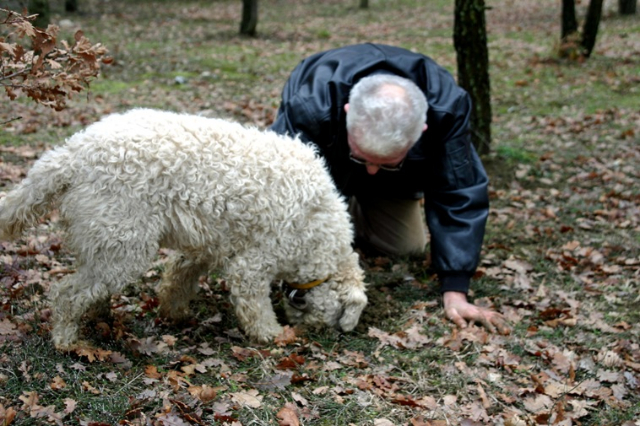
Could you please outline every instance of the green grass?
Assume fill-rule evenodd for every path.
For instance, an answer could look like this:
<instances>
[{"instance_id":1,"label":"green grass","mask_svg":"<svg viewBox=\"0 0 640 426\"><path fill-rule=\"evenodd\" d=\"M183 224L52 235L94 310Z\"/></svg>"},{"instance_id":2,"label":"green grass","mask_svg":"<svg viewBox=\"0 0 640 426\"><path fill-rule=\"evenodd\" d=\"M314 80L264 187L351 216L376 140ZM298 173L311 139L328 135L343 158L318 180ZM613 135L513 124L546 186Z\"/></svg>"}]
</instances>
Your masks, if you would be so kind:
<instances>
[{"instance_id":1,"label":"green grass","mask_svg":"<svg viewBox=\"0 0 640 426\"><path fill-rule=\"evenodd\" d=\"M137 401L145 418L158 422L166 408L180 417L177 400L192 405L206 422L214 424L219 404L244 425L278 424L277 412L288 402L297 408L301 425L369 425L384 418L398 425L412 425L419 416L459 424L479 400L479 381L491 402L486 423L504 422L503 414L514 408L533 418L522 402L536 386L531 375L556 370L554 351L575 353L576 381L591 379L612 368L597 365L585 369L601 349L612 349L629 362L640 363L634 343L638 341L640 320L636 269L640 248L636 217L638 190L636 132L632 137L620 135L637 124L640 63L633 55L640 28L636 20L604 15L593 58L579 64L555 57L557 33L547 18L559 6L550 0L525 3L500 0L488 13L494 123L492 154L483 160L491 178L492 204L482 257L484 269L497 268L500 274L474 279L472 300L492 302L500 311L520 314L510 336L488 336L486 343L461 339L459 349L444 345L459 332L444 318L433 270L420 259L391 259L378 264L370 257L365 258L370 302L353 333L308 329L296 341L288 346L256 345L242 338L227 293L216 274L209 277L199 299L193 302L193 320L181 325L164 323L143 299L153 297L163 265L156 263L152 274L113 299L118 308L103 324L83 320L85 336L94 345L120 353L128 362L95 361L55 351L49 341L48 290L53 278L35 256L16 255L16 245L3 245L2 256L13 256L21 273L13 278L5 257L0 264L0 325L4 319L24 328L18 341L6 342L0 333L0 405L17 410L16 425L41 425L46 419L31 418L20 397L31 390L39 395L39 404L63 411L67 397L77 402L77 409L63 420L66 426L94 420L116 425ZM145 0L136 8L121 0L109 3L87 0L80 15L64 16L62 1L53 1L55 19L70 18L96 43L107 45L115 64L102 66L102 76L92 83L90 96L75 95L66 111L55 113L23 99L0 104L0 122L19 115L24 118L0 128L0 147L29 146L38 153L107 113L145 106L217 116L268 127L288 73L308 54L346 44L370 41L393 44L429 54L455 75L456 67L452 36L452 1L370 0L370 10L359 10L356 2L283 0L261 4L257 38L237 37L241 3L234 0L176 2ZM596 397L570 395L576 400L594 403L592 411L574 421L588 426L621 424L640 417L640 399L623 379L628 406L616 406ZM396 348L368 335L371 328L400 335L414 325L431 340L419 349ZM283 372L275 367L293 354L305 359L294 371L302 380L274 390L259 389L256 384ZM530 289L519 288L504 262L515 259L531 263ZM539 314L549 308L570 309L577 325L548 326ZM177 342L165 351L148 354L135 350L136 341L162 342L162 336L172 336ZM31 160L3 150L0 170L27 170ZM430 396L437 400L438 410L393 403L398 394L417 399ZM571 240L602 253L603 263L590 263L589 256L561 248ZM257 389L262 400L259 407L245 407L231 400L233 394ZM189 393L190 386L205 384L219 389L214 401L203 403ZM208 367L185 377L177 388L167 378L189 365L191 359ZM63 250L38 253L70 266L75 260ZM237 359L236 348L266 350L267 356ZM144 371L148 364L157 367L162 379L149 381ZM63 390L50 388L57 374L68 384ZM504 366L504 355L518 357L519 365ZM444 398L456 396L456 402L443 411ZM637 376L637 371L625 365L616 371ZM187 77L186 85L173 84L176 76ZM359 387L353 380L358 377L372 387ZM94 394L81 384L85 381L101 393ZM60 39L72 37L72 31L62 29ZM386 380L394 385L393 391L381 386ZM2 177L3 192L12 184ZM308 403L294 400L294 393L301 395ZM409 273L417 282L402 282ZM512 13L523 11L516 24ZM36 235L28 235L30 244L36 244ZM207 323L218 312L221 320ZM554 373L569 385L566 375ZM616 274L605 271L619 265ZM552 207L555 218L544 212ZM367 364L354 365L356 357ZM202 349L207 342L213 353Z\"/></svg>"}]
</instances>

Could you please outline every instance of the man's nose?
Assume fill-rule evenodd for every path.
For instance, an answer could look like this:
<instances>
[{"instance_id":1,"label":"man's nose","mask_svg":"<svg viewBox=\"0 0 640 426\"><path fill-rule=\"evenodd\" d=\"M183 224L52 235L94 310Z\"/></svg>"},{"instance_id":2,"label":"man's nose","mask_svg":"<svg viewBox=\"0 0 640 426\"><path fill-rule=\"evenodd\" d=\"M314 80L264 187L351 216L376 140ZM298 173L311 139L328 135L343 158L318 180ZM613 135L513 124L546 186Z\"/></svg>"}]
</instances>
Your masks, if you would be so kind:
<instances>
[{"instance_id":1,"label":"man's nose","mask_svg":"<svg viewBox=\"0 0 640 426\"><path fill-rule=\"evenodd\" d=\"M366 167L367 172L371 175L373 175L377 173L379 171L380 167L376 165L371 164L367 164Z\"/></svg>"}]
</instances>

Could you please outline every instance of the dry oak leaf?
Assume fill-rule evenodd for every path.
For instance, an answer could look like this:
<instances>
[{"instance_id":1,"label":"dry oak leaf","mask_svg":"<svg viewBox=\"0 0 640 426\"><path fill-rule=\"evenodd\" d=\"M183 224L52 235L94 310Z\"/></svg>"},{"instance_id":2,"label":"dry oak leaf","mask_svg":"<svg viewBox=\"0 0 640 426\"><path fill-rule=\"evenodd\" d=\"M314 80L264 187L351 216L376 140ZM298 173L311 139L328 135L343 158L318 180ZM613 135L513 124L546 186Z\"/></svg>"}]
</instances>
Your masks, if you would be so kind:
<instances>
[{"instance_id":1,"label":"dry oak leaf","mask_svg":"<svg viewBox=\"0 0 640 426\"><path fill-rule=\"evenodd\" d=\"M277 414L277 418L279 419L278 424L280 426L299 426L300 424L298 417L295 411L291 408L284 406Z\"/></svg>"},{"instance_id":2,"label":"dry oak leaf","mask_svg":"<svg viewBox=\"0 0 640 426\"><path fill-rule=\"evenodd\" d=\"M260 350L244 348L236 346L232 346L232 356L243 363L247 358L256 357L266 358L272 355L269 350Z\"/></svg>"},{"instance_id":3,"label":"dry oak leaf","mask_svg":"<svg viewBox=\"0 0 640 426\"><path fill-rule=\"evenodd\" d=\"M167 373L167 380L175 392L179 391L184 384L185 387L189 385L189 383L184 377L184 373L179 372L175 370L172 370Z\"/></svg>"},{"instance_id":4,"label":"dry oak leaf","mask_svg":"<svg viewBox=\"0 0 640 426\"><path fill-rule=\"evenodd\" d=\"M553 400L547 395L538 395L534 397L528 397L523 400L523 403L525 407L529 412L536 413L549 410L554 404Z\"/></svg>"},{"instance_id":5,"label":"dry oak leaf","mask_svg":"<svg viewBox=\"0 0 640 426\"><path fill-rule=\"evenodd\" d=\"M504 422L504 426L528 426L527 422L519 417L517 414L513 414L515 415L505 418Z\"/></svg>"},{"instance_id":6,"label":"dry oak leaf","mask_svg":"<svg viewBox=\"0 0 640 426\"><path fill-rule=\"evenodd\" d=\"M69 414L71 413L75 410L77 403L78 402L70 398L65 398L64 402L65 404L64 414Z\"/></svg>"},{"instance_id":7,"label":"dry oak leaf","mask_svg":"<svg viewBox=\"0 0 640 426\"><path fill-rule=\"evenodd\" d=\"M230 394L232 400L237 403L244 407L256 408L260 408L262 403L263 396L260 396L258 390L252 389L245 392L238 392Z\"/></svg>"},{"instance_id":8,"label":"dry oak leaf","mask_svg":"<svg viewBox=\"0 0 640 426\"><path fill-rule=\"evenodd\" d=\"M218 387L214 388L209 386L205 384L201 386L192 386L187 389L190 394L195 397L199 399L201 402L206 403L213 401L216 398L218 390L224 389L224 387Z\"/></svg>"},{"instance_id":9,"label":"dry oak leaf","mask_svg":"<svg viewBox=\"0 0 640 426\"><path fill-rule=\"evenodd\" d=\"M277 346L286 346L295 343L296 339L297 339L295 329L287 325L285 325L283 331L279 335L275 337L274 342Z\"/></svg>"},{"instance_id":10,"label":"dry oak leaf","mask_svg":"<svg viewBox=\"0 0 640 426\"><path fill-rule=\"evenodd\" d=\"M1 403L0 405L0 424L4 425L5 426L9 426L13 421L17 413L12 407L5 408Z\"/></svg>"},{"instance_id":11,"label":"dry oak leaf","mask_svg":"<svg viewBox=\"0 0 640 426\"><path fill-rule=\"evenodd\" d=\"M448 426L451 424L445 420L433 420L429 421L423 420L425 419L421 416L410 420L412 426Z\"/></svg>"},{"instance_id":12,"label":"dry oak leaf","mask_svg":"<svg viewBox=\"0 0 640 426\"><path fill-rule=\"evenodd\" d=\"M280 360L280 361L275 368L279 370L295 370L301 365L305 364L305 357L295 354L291 354L291 355Z\"/></svg>"},{"instance_id":13,"label":"dry oak leaf","mask_svg":"<svg viewBox=\"0 0 640 426\"><path fill-rule=\"evenodd\" d=\"M66 387L66 383L60 376L56 376L53 380L50 386L52 390L60 390L65 388Z\"/></svg>"},{"instance_id":14,"label":"dry oak leaf","mask_svg":"<svg viewBox=\"0 0 640 426\"><path fill-rule=\"evenodd\" d=\"M473 420L469 419L463 419L460 424L460 426L481 426L484 424Z\"/></svg>"},{"instance_id":15,"label":"dry oak leaf","mask_svg":"<svg viewBox=\"0 0 640 426\"><path fill-rule=\"evenodd\" d=\"M6 318L1 321L0 322L0 335L2 335L17 334L18 332L16 325L7 319Z\"/></svg>"},{"instance_id":16,"label":"dry oak leaf","mask_svg":"<svg viewBox=\"0 0 640 426\"><path fill-rule=\"evenodd\" d=\"M86 345L73 350L77 355L81 357L87 357L88 361L92 363L96 360L103 361L108 360L112 352L110 351L92 347L88 345Z\"/></svg>"},{"instance_id":17,"label":"dry oak leaf","mask_svg":"<svg viewBox=\"0 0 640 426\"><path fill-rule=\"evenodd\" d=\"M292 399L297 402L300 406L308 406L309 404L308 402L303 396L296 392L291 392Z\"/></svg>"},{"instance_id":18,"label":"dry oak leaf","mask_svg":"<svg viewBox=\"0 0 640 426\"><path fill-rule=\"evenodd\" d=\"M82 389L85 391L87 391L96 395L102 394L100 393L102 392L98 389L92 386L88 381L84 381L83 383L82 381Z\"/></svg>"},{"instance_id":19,"label":"dry oak leaf","mask_svg":"<svg viewBox=\"0 0 640 426\"><path fill-rule=\"evenodd\" d=\"M153 379L158 379L162 378L162 374L158 372L157 367L153 365L149 365L145 367L145 373L146 377Z\"/></svg>"},{"instance_id":20,"label":"dry oak leaf","mask_svg":"<svg viewBox=\"0 0 640 426\"><path fill-rule=\"evenodd\" d=\"M619 367L623 362L619 355L615 352L608 350L603 350L598 353L596 357L596 361L600 364L606 367Z\"/></svg>"},{"instance_id":21,"label":"dry oak leaf","mask_svg":"<svg viewBox=\"0 0 640 426\"><path fill-rule=\"evenodd\" d=\"M268 377L263 380L259 382L253 382L253 385L259 389L272 391L278 389L283 390L292 383L292 379L295 374L291 371L284 371L276 374L272 376Z\"/></svg>"},{"instance_id":22,"label":"dry oak leaf","mask_svg":"<svg viewBox=\"0 0 640 426\"><path fill-rule=\"evenodd\" d=\"M174 346L176 344L177 340L177 338L171 335L163 335L162 338L163 342L169 346L170 347Z\"/></svg>"}]
</instances>

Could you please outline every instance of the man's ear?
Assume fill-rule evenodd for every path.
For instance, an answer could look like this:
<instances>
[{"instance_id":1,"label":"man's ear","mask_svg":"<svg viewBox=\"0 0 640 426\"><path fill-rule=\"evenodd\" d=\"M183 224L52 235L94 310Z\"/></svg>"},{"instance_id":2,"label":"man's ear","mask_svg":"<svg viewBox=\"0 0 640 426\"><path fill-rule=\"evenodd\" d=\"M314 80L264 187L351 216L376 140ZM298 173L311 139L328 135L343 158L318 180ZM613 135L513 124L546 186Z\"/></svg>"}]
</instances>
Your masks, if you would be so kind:
<instances>
[{"instance_id":1,"label":"man's ear","mask_svg":"<svg viewBox=\"0 0 640 426\"><path fill-rule=\"evenodd\" d=\"M347 103L344 105L344 109L345 113L348 113L349 107L349 103Z\"/></svg>"},{"instance_id":2,"label":"man's ear","mask_svg":"<svg viewBox=\"0 0 640 426\"><path fill-rule=\"evenodd\" d=\"M423 128L423 132L427 130L428 127L426 123L425 123Z\"/></svg>"}]
</instances>

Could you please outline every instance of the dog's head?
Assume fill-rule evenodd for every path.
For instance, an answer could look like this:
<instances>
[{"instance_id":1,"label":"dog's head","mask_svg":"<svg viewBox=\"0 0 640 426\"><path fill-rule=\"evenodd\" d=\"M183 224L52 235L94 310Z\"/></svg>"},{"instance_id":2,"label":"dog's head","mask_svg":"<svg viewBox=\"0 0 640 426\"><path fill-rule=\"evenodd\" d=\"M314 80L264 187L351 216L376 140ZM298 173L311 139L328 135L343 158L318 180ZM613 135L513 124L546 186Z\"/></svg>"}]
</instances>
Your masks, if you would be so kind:
<instances>
[{"instance_id":1,"label":"dog's head","mask_svg":"<svg viewBox=\"0 0 640 426\"><path fill-rule=\"evenodd\" d=\"M285 305L286 314L291 324L299 324L307 326L319 326L326 325L337 328L343 331L350 331L354 329L368 300L365 291L364 274L358 263L357 254L353 253L340 267L337 273L333 275L325 282L304 292L303 296L293 293Z\"/></svg>"}]
</instances>

